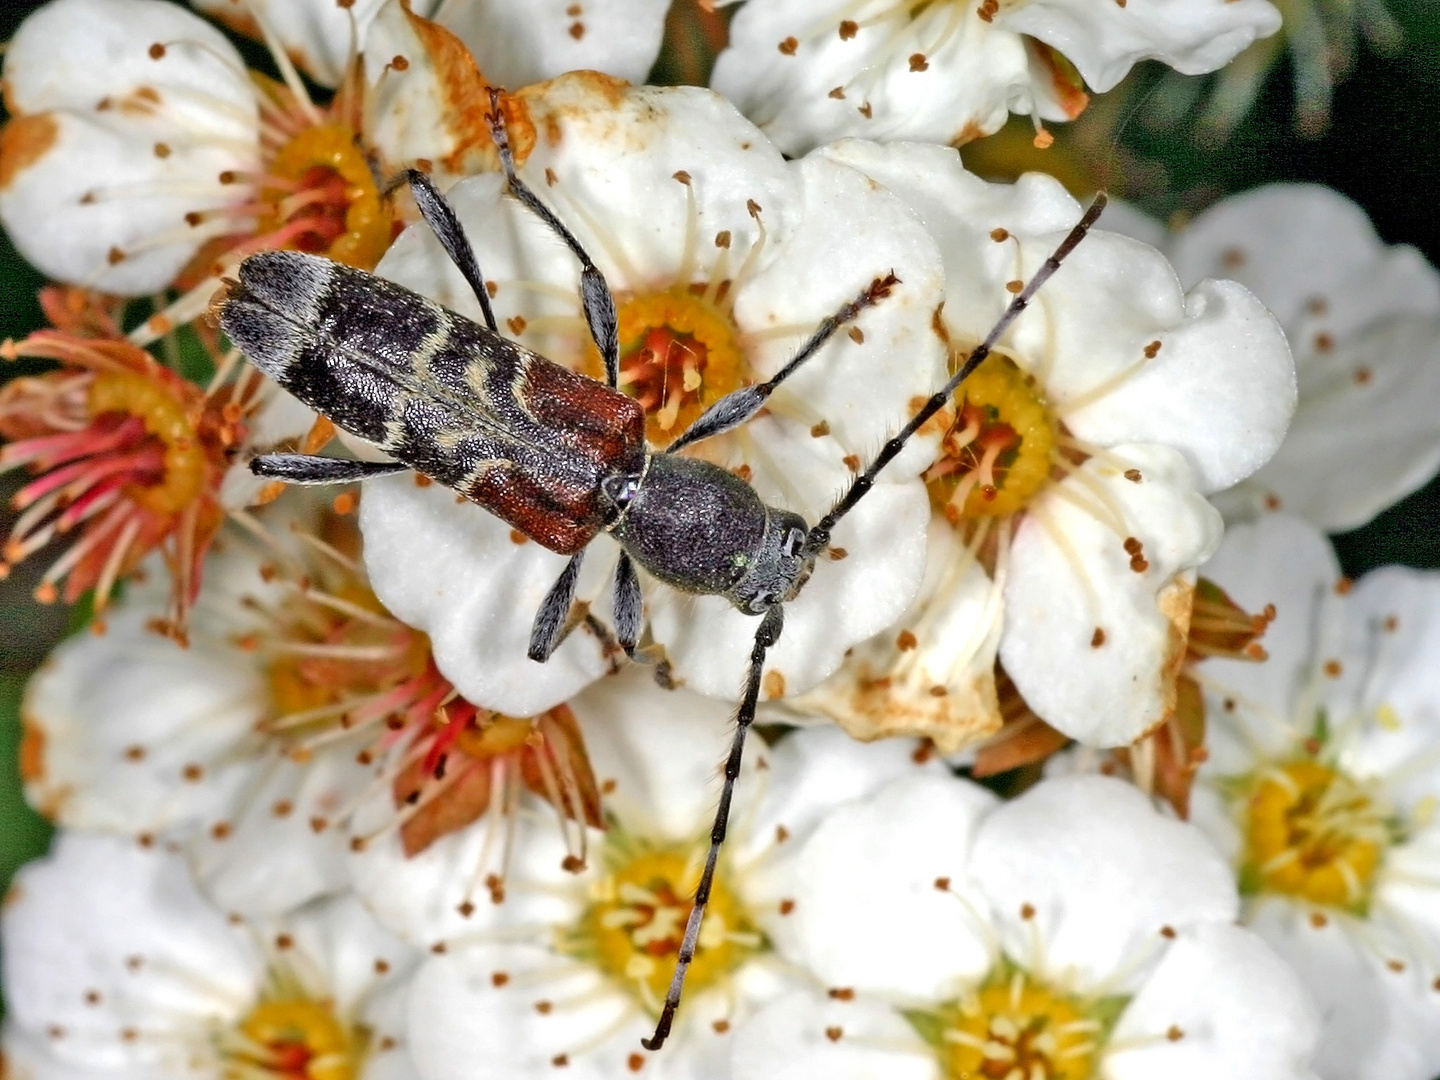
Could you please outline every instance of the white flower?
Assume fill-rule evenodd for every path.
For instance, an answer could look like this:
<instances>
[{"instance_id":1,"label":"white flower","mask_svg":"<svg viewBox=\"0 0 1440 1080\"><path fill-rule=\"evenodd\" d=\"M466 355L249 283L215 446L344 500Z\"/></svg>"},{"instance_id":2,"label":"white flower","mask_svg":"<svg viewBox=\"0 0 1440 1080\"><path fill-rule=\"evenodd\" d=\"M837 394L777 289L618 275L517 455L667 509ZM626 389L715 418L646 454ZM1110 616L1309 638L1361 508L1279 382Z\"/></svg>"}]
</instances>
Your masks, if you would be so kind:
<instances>
[{"instance_id":1,"label":"white flower","mask_svg":"<svg viewBox=\"0 0 1440 1080\"><path fill-rule=\"evenodd\" d=\"M1311 526L1281 514L1235 528L1204 572L1251 610L1273 603L1277 617L1263 638L1270 659L1259 665L1212 658L1194 669L1205 693L1209 759L1201 768L1194 793L1193 816L1232 861L1245 897L1244 921L1269 941L1300 973L1320 1002L1326 1023L1318 1063L1327 1080L1427 1080L1440 1070L1440 825L1434 816L1440 791L1440 581L1432 574L1395 567L1374 571L1351 589L1322 535Z\"/></svg>"},{"instance_id":2,"label":"white flower","mask_svg":"<svg viewBox=\"0 0 1440 1080\"><path fill-rule=\"evenodd\" d=\"M275 53L284 84L251 73L225 36L181 6L160 0L55 0L26 19L5 53L5 76L12 119L0 151L0 216L21 253L49 276L120 295L150 294L177 284L185 295L132 335L142 344L205 311L223 275L246 253L262 247L296 247L369 269L394 236L395 211L377 190L372 164L384 174L424 157L443 181L495 162L487 128L439 105L457 98L483 99L486 85L462 45L449 33L404 12L396 0L377 18L369 44L383 54L372 108L356 67L326 106L314 105L288 57ZM424 113L424 131L395 115L398 100Z\"/></svg>"},{"instance_id":3,"label":"white flower","mask_svg":"<svg viewBox=\"0 0 1440 1080\"><path fill-rule=\"evenodd\" d=\"M415 954L375 925L352 896L318 903L285 920L247 924L210 905L194 887L183 860L160 847L142 848L127 839L62 832L50 856L21 870L12 889L2 921L7 1009L4 1046L9 1074L19 1080L183 1078L219 1080L237 1075L321 1076L339 1080L406 1080L415 1075L404 1040L403 992Z\"/></svg>"},{"instance_id":4,"label":"white flower","mask_svg":"<svg viewBox=\"0 0 1440 1080\"><path fill-rule=\"evenodd\" d=\"M906 777L828 815L807 841L789 852L801 887L789 926L798 956L832 992L795 992L767 1007L738 1031L733 1074L738 1080L771 1076L858 1078L875 1076L955 1080L976 1076L1157 1077L1310 1078L1306 1064L1319 1032L1314 1011L1297 979L1256 936L1232 925L1238 901L1226 867L1197 830L1159 815L1140 793L1117 781L1092 776L1046 781L1006 805L975 785L946 778Z\"/></svg>"},{"instance_id":5,"label":"white flower","mask_svg":"<svg viewBox=\"0 0 1440 1080\"><path fill-rule=\"evenodd\" d=\"M425 636L397 621L376 601L352 555L359 542L353 524L293 496L251 526L281 534L262 546L236 529L223 536L206 568L209 579L185 646L152 631L163 593L149 585L130 589L103 635L77 635L60 646L27 687L22 714L31 748L27 795L44 814L63 826L171 839L183 843L204 886L226 909L265 914L284 911L349 883L345 853L382 832L407 857L486 814L504 823L519 789L529 784L560 813L562 839L583 856L583 821L599 825L599 797L575 720L563 707L537 716L499 717L462 699L434 666ZM351 811L369 795L364 829L356 832Z\"/></svg>"},{"instance_id":6,"label":"white flower","mask_svg":"<svg viewBox=\"0 0 1440 1080\"><path fill-rule=\"evenodd\" d=\"M569 0L423 0L409 4L411 11L453 32L467 46L489 82L514 89L578 69L602 71L636 83L643 82L659 53L667 4L664 0L610 0L587 7ZM267 29L301 69L327 87L340 82L355 41L366 47L369 30L385 0L357 0L345 5L331 0L192 0L192 4L242 33L260 39ZM382 68L389 56L379 58Z\"/></svg>"},{"instance_id":7,"label":"white flower","mask_svg":"<svg viewBox=\"0 0 1440 1080\"><path fill-rule=\"evenodd\" d=\"M726 741L729 717L724 705L687 692L659 690L638 671L596 684L574 701L607 797L607 832L592 836L588 866L561 868L561 849L521 813L503 903L458 904L473 880L484 839L474 834L444 840L416 861L379 854L356 878L378 917L437 954L424 963L410 998L410 1023L420 1071L429 1080L547 1074L559 1064L581 1077L622 1076L631 1068L662 1076L723 1075L733 1025L781 988L800 986L787 930L801 883L776 860L818 827L835 806L867 795L898 774L945 775L936 762L918 766L903 743L863 748L831 728L791 733L773 748L755 747L741 778L720 867L672 1039L653 1059L639 1050L639 1037L650 1032L669 981L712 823L717 755Z\"/></svg>"},{"instance_id":8,"label":"white flower","mask_svg":"<svg viewBox=\"0 0 1440 1080\"><path fill-rule=\"evenodd\" d=\"M749 479L763 498L816 521L867 459L943 378L943 349L930 324L941 295L939 255L916 219L894 198L849 168L820 157L788 163L717 94L693 88L629 88L593 73L578 73L541 86L530 104L539 138L521 174L571 227L614 287L619 303L622 387L646 404L648 434L658 449L680 434L706 402L777 371L821 320L891 269L902 283L773 395L763 416L696 449ZM430 634L440 668L469 699L508 713L525 716L564 700L612 666L615 645L582 624L543 667L525 657L533 615L566 561L451 492L398 477L372 482L361 509L366 562L378 595L395 614ZM893 621L920 582L926 513L924 489L913 479L935 448L929 437L881 475L873 492L837 529L833 550L799 599L787 605L784 634L767 665L766 697L802 690L836 668L846 648ZM579 264L545 226L503 191L503 178L485 174L460 183L450 193L492 291L497 316L523 344L564 365L600 374L578 302ZM705 694L732 697L740 684L757 625L719 596L694 597L646 582L650 629L677 679ZM427 228L403 234L378 270L476 320L478 304ZM585 563L579 592L605 620L616 547L602 537Z\"/></svg>"},{"instance_id":9,"label":"white flower","mask_svg":"<svg viewBox=\"0 0 1440 1080\"><path fill-rule=\"evenodd\" d=\"M1128 5L1068 0L957 0L921 5L890 0L824 0L749 0L730 24L730 47L719 56L711 83L732 98L786 153L802 153L821 143L849 135L885 140L912 139L959 144L998 130L1011 112L1052 120L1071 120L1087 106L1084 84L1099 92L1111 90L1140 59L1157 59L1185 73L1212 71L1226 63L1254 40L1280 28L1279 12L1265 0L1166 0Z\"/></svg>"},{"instance_id":10,"label":"white flower","mask_svg":"<svg viewBox=\"0 0 1440 1080\"><path fill-rule=\"evenodd\" d=\"M862 735L886 730L928 735L948 751L1000 725L993 672L996 655L1031 709L1065 734L1094 745L1125 745L1159 723L1175 704L1175 673L1184 654L1197 566L1215 549L1222 525L1203 495L1230 485L1265 462L1279 443L1294 402L1293 366L1279 327L1254 297L1235 283L1206 281L1186 294L1158 251L1118 235L1095 231L1077 248L942 414L943 456L926 474L935 508L932 529L952 528L956 556L936 569L897 629L859 649L841 676L804 700ZM1081 215L1075 202L1052 178L1032 173L1013 185L990 185L965 172L953 150L909 144L885 148L852 139L822 153L860 169L901 196L926 220L946 259L947 291L942 317L955 365L984 337L1021 284L1034 274Z\"/></svg>"},{"instance_id":11,"label":"white flower","mask_svg":"<svg viewBox=\"0 0 1440 1080\"><path fill-rule=\"evenodd\" d=\"M1333 190L1314 185L1269 185L1219 202L1176 234L1166 249L1185 283L1221 273L1250 287L1282 323L1295 354L1300 400L1289 432L1276 457L1217 501L1229 518L1284 508L1332 532L1355 528L1425 483L1440 467L1440 419L1430 405L1440 394L1440 275L1413 246L1385 246L1359 206Z\"/></svg>"}]
</instances>

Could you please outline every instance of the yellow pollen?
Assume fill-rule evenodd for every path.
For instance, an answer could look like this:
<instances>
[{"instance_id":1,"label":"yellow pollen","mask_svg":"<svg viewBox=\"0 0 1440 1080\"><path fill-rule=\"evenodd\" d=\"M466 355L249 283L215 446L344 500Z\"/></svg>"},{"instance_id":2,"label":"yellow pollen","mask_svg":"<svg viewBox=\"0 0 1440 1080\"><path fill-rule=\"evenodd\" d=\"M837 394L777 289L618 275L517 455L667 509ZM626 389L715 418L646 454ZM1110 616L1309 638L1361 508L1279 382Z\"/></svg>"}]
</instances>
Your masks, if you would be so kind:
<instances>
[{"instance_id":1,"label":"yellow pollen","mask_svg":"<svg viewBox=\"0 0 1440 1080\"><path fill-rule=\"evenodd\" d=\"M620 386L646 408L648 438L662 446L688 427L709 405L743 384L747 365L733 321L718 304L682 285L667 290L635 294L619 304ZM597 355L591 361L592 375L600 372Z\"/></svg>"},{"instance_id":2,"label":"yellow pollen","mask_svg":"<svg viewBox=\"0 0 1440 1080\"><path fill-rule=\"evenodd\" d=\"M1093 1008L1028 979L1022 971L1000 972L978 991L934 1010L906 1014L914 1027L936 1052L946 1080L1088 1080L1094 1075L1099 1048L1112 1022L1111 1013L1118 1015L1115 1002L1107 999Z\"/></svg>"},{"instance_id":3,"label":"yellow pollen","mask_svg":"<svg viewBox=\"0 0 1440 1080\"><path fill-rule=\"evenodd\" d=\"M607 872L594 889L590 905L561 945L565 952L593 964L632 992L640 1006L656 1016L666 994L692 905L691 898L700 873L704 849L688 847L654 847L627 840L612 831L604 858ZM717 874L695 956L685 984L691 995L719 982L768 945L731 884L722 866Z\"/></svg>"},{"instance_id":4,"label":"yellow pollen","mask_svg":"<svg viewBox=\"0 0 1440 1080\"><path fill-rule=\"evenodd\" d=\"M1049 480L1057 438L1057 424L1031 379L1006 357L992 354L967 379L955 394L956 418L943 441L941 458L925 474L934 508L956 524L968 517L1007 517L1021 511Z\"/></svg>"},{"instance_id":5,"label":"yellow pollen","mask_svg":"<svg viewBox=\"0 0 1440 1080\"><path fill-rule=\"evenodd\" d=\"M1385 812L1357 782L1342 772L1311 760L1300 760L1260 770L1249 792L1246 825L1246 854L1240 877L1243 891L1278 893L1363 914L1367 908L1384 851L1396 837Z\"/></svg>"},{"instance_id":6,"label":"yellow pollen","mask_svg":"<svg viewBox=\"0 0 1440 1080\"><path fill-rule=\"evenodd\" d=\"M104 372L95 377L89 389L88 410L92 418L107 413L125 413L140 418L147 434L164 443L164 477L154 485L132 485L125 493L134 501L159 514L176 514L192 503L201 493L207 473L207 460L204 448L182 402L161 383L134 372Z\"/></svg>"},{"instance_id":7,"label":"yellow pollen","mask_svg":"<svg viewBox=\"0 0 1440 1080\"><path fill-rule=\"evenodd\" d=\"M363 1055L367 1038L363 1030L351 1030L336 1017L331 1003L303 1000L263 1002L241 1022L240 1032L264 1052L258 1054L253 1046L235 1054L244 1064L235 1071L254 1076L256 1071L270 1073L281 1080L352 1080L357 1074L358 1058Z\"/></svg>"},{"instance_id":8,"label":"yellow pollen","mask_svg":"<svg viewBox=\"0 0 1440 1080\"><path fill-rule=\"evenodd\" d=\"M518 750L527 743L536 728L534 718L515 718L497 713L493 718L478 726L467 727L456 739L455 746L472 758L483 760Z\"/></svg>"},{"instance_id":9,"label":"yellow pollen","mask_svg":"<svg viewBox=\"0 0 1440 1080\"><path fill-rule=\"evenodd\" d=\"M285 233L283 246L319 254L361 269L372 270L393 239L393 217L388 205L381 199L355 131L345 124L325 124L307 129L282 146L268 168L269 175L292 183L294 188L266 188L261 197L275 209L261 221L259 234Z\"/></svg>"}]
</instances>

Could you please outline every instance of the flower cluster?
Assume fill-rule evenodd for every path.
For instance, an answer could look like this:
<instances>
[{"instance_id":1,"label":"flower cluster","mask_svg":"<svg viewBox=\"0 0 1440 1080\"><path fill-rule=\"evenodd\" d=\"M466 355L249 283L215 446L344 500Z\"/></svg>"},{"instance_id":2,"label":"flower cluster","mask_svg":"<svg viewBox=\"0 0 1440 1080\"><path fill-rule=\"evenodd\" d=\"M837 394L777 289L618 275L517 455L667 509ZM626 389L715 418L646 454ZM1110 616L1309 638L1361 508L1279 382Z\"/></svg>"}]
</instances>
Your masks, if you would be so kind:
<instances>
[{"instance_id":1,"label":"flower cluster","mask_svg":"<svg viewBox=\"0 0 1440 1080\"><path fill-rule=\"evenodd\" d=\"M1081 1080L1162 1076L1429 1080L1440 1067L1439 687L1434 682L1440 584L1418 571L1384 570L1350 587L1321 533L1364 522L1440 469L1433 396L1440 276L1412 250L1386 248L1354 206L1323 188L1267 188L1220 202L1175 235L1123 205L1098 219L1048 174L992 182L964 169L955 147L1029 114L1038 147L1144 59L1190 74L1217 71L1282 21L1269 0L749 1L734 15L709 88L642 84L676 45L683 4L380 0L50 0L23 24L5 51L0 218L17 248L51 279L40 300L50 324L0 348L22 370L0 389L0 471L17 470L0 566L43 565L35 600L81 605L89 625L58 644L23 692L21 770L27 800L60 829L50 854L17 875L4 910L4 1070L18 1080L463 1080L560 1075Z\"/></svg>"}]
</instances>

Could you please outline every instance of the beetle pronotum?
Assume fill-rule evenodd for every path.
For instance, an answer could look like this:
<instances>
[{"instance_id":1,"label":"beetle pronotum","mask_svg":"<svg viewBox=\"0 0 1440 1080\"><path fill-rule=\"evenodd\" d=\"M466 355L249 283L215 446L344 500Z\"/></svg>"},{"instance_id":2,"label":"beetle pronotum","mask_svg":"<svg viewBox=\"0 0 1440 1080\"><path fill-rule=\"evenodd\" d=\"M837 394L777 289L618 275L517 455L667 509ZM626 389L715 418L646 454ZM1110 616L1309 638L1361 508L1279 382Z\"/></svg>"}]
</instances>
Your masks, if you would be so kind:
<instances>
[{"instance_id":1,"label":"beetle pronotum","mask_svg":"<svg viewBox=\"0 0 1440 1080\"><path fill-rule=\"evenodd\" d=\"M571 557L534 618L529 650L532 660L546 661L564 634L585 547L603 530L621 545L614 586L615 636L632 655L641 632L642 601L636 561L656 578L689 593L723 595L743 612L759 617L708 851L661 1014L646 1049L657 1050L669 1035L710 893L748 730L754 718L766 655L782 633L784 605L804 588L837 523L871 491L876 477L986 356L1104 210L1102 193L958 370L883 447L826 515L813 527L789 510L766 506L750 486L720 466L675 452L744 423L761 409L773 391L816 353L837 330L900 284L893 274L883 275L823 322L791 360L772 378L721 397L662 452L647 446L642 407L619 390L616 306L605 279L570 231L518 177L494 91L490 123L511 192L560 236L582 265L581 292L587 322L605 365L606 383L575 373L499 335L479 266L454 212L423 173L405 173L423 216L474 291L486 322L482 327L399 285L318 257L281 250L246 258L220 309L222 328L253 363L337 425L387 451L395 462L362 462L296 454L266 454L250 463L256 474L300 484L338 483L413 469L467 496L548 549Z\"/></svg>"}]
</instances>

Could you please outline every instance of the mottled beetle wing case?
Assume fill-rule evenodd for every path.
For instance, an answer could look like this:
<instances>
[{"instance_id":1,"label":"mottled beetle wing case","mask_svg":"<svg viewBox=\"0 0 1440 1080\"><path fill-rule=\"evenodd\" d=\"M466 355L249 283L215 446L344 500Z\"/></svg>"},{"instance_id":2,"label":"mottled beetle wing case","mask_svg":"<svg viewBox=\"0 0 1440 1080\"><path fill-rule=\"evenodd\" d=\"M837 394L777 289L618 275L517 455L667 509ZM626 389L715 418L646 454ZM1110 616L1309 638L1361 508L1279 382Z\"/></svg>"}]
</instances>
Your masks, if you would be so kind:
<instances>
[{"instance_id":1,"label":"mottled beetle wing case","mask_svg":"<svg viewBox=\"0 0 1440 1080\"><path fill-rule=\"evenodd\" d=\"M245 261L220 316L224 330L249 358L299 399L417 471L460 492L552 551L569 555L583 548L606 524L598 487L604 475L642 468L645 450L643 409L634 399L572 372L401 286L317 257L282 251L256 255Z\"/></svg>"}]
</instances>

